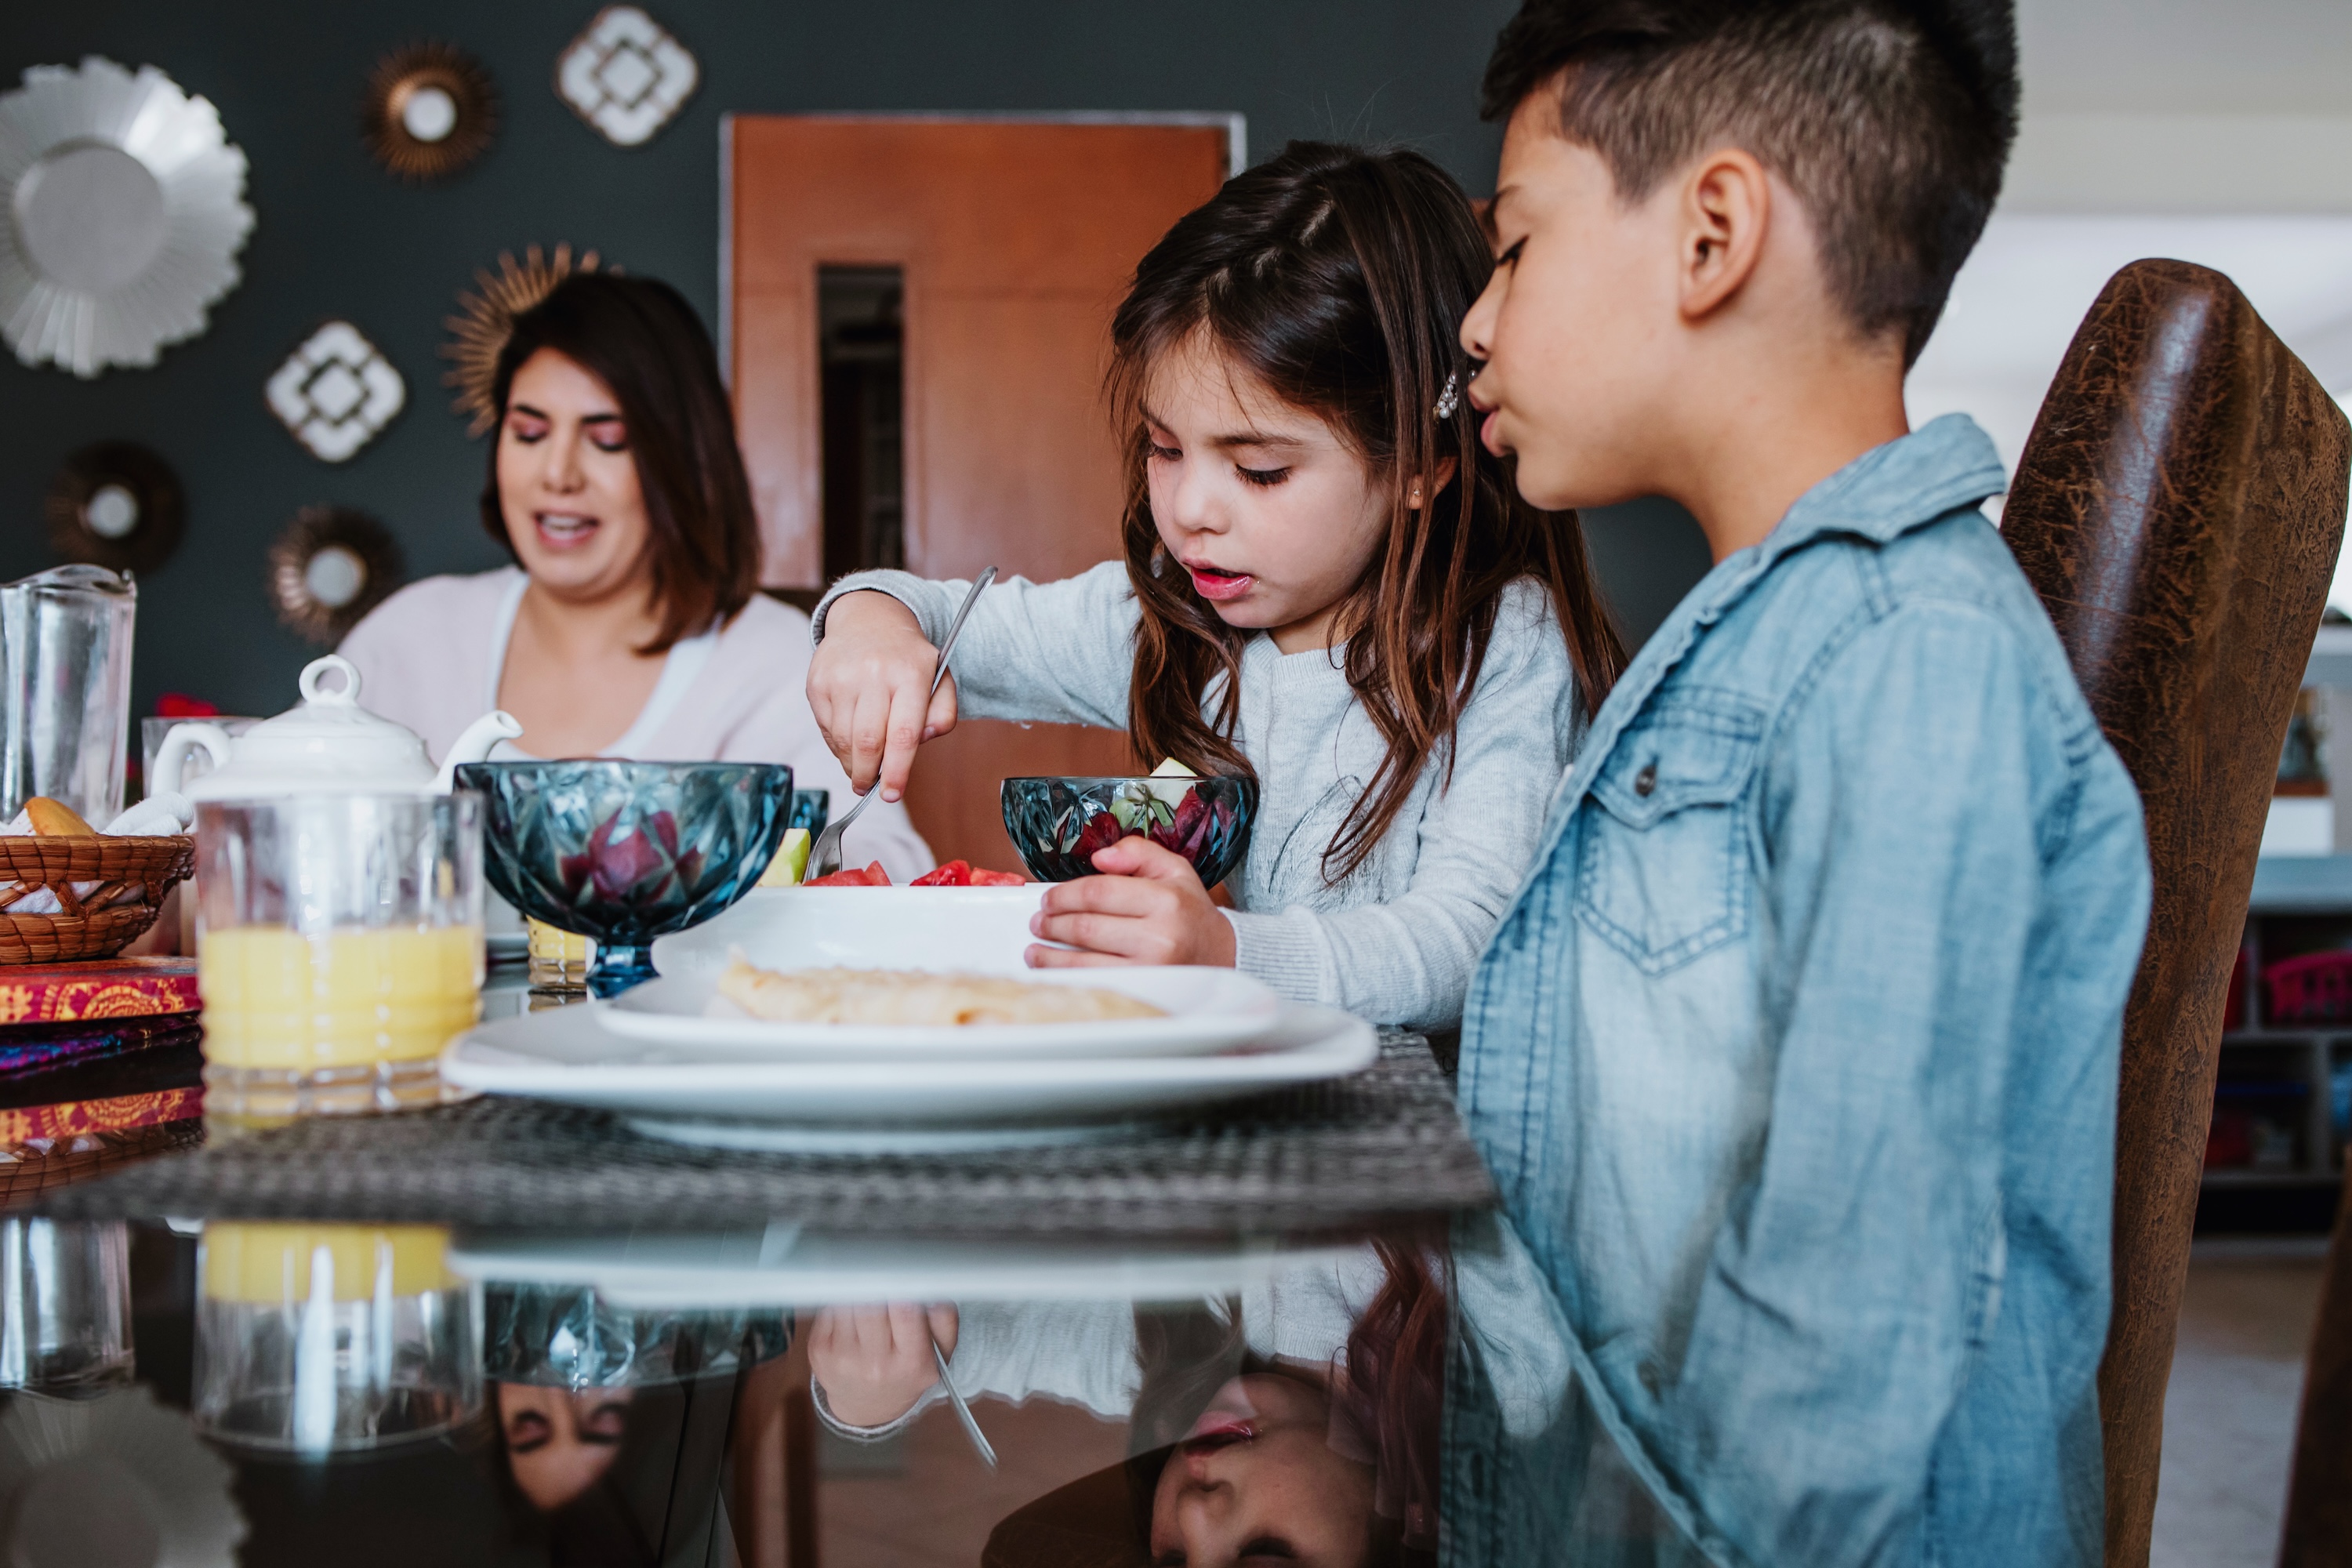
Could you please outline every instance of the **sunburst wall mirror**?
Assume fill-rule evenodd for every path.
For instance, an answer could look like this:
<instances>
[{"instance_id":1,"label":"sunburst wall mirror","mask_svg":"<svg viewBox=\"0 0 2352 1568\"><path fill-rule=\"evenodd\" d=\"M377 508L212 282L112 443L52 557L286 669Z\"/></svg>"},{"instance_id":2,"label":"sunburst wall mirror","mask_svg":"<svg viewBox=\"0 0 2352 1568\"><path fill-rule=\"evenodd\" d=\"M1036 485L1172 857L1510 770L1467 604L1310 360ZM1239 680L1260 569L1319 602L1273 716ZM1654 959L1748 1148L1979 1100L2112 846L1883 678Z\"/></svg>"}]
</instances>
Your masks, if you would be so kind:
<instances>
[{"instance_id":1,"label":"sunburst wall mirror","mask_svg":"<svg viewBox=\"0 0 2352 1568\"><path fill-rule=\"evenodd\" d=\"M315 645L332 646L401 584L404 567L399 545L383 525L369 514L345 507L316 506L303 509L268 550L268 574L272 601L281 622Z\"/></svg>"},{"instance_id":2,"label":"sunburst wall mirror","mask_svg":"<svg viewBox=\"0 0 2352 1568\"><path fill-rule=\"evenodd\" d=\"M498 100L490 76L478 60L449 44L435 41L406 46L382 58L372 71L365 90L362 116L362 136L372 154L392 174L413 184L447 178L478 159L492 144L498 127Z\"/></svg>"},{"instance_id":3,"label":"sunburst wall mirror","mask_svg":"<svg viewBox=\"0 0 2352 1568\"><path fill-rule=\"evenodd\" d=\"M152 572L170 557L180 540L184 520L184 494L173 470L153 451L131 442L110 441L84 447L71 454L52 481L45 502L53 550L67 561L96 564L117 571Z\"/></svg>"},{"instance_id":4,"label":"sunburst wall mirror","mask_svg":"<svg viewBox=\"0 0 2352 1568\"><path fill-rule=\"evenodd\" d=\"M88 379L112 366L152 366L163 348L205 331L210 307L240 281L236 258L256 221L244 198L247 164L243 152L226 141L217 111L206 99L190 96L152 65L132 72L110 60L89 56L77 68L41 65L26 70L22 86L0 96L0 191L12 221L0 221L0 333L26 365L53 363Z\"/></svg>"},{"instance_id":5,"label":"sunburst wall mirror","mask_svg":"<svg viewBox=\"0 0 2352 1568\"><path fill-rule=\"evenodd\" d=\"M515 318L543 300L557 283L575 272L592 273L599 270L599 253L588 249L575 261L569 243L558 243L551 260L537 245L528 247L524 261L518 264L511 253L501 253L497 274L486 268L476 271L476 290L459 293L459 313L444 320L450 337L439 353L455 363L443 381L457 393L452 409L468 419L468 435L478 437L489 429L500 416L494 398L497 362L509 337Z\"/></svg>"}]
</instances>

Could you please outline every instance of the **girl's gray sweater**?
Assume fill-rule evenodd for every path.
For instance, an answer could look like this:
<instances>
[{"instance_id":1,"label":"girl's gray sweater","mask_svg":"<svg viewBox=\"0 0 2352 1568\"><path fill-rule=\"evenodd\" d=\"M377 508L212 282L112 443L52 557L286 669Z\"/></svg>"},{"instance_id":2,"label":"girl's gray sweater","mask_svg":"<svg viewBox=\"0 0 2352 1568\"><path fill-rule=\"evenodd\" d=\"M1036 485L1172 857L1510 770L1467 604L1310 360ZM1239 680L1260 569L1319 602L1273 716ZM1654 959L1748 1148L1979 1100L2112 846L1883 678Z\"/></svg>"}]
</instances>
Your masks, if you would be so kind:
<instances>
[{"instance_id":1,"label":"girl's gray sweater","mask_svg":"<svg viewBox=\"0 0 2352 1568\"><path fill-rule=\"evenodd\" d=\"M1229 882L1239 967L1295 999L1340 1007L1377 1022L1447 1028L1459 1023L1471 972L1535 852L1549 804L1584 730L1585 717L1562 637L1540 584L1523 579L1506 590L1479 680L1457 727L1450 782L1443 755L1430 759L1384 837L1355 872L1335 885L1324 881L1323 854L1385 754L1386 745L1348 684L1336 649L1284 656L1266 634L1254 636L1244 651L1235 742L1259 778L1259 807L1245 863ZM961 714L970 717L1126 728L1138 609L1123 566L1114 561L1062 582L1003 581L981 596L953 658ZM874 571L843 578L820 603L814 620L820 641L830 605L845 592L877 589L906 604L936 645L970 585Z\"/></svg>"}]
</instances>

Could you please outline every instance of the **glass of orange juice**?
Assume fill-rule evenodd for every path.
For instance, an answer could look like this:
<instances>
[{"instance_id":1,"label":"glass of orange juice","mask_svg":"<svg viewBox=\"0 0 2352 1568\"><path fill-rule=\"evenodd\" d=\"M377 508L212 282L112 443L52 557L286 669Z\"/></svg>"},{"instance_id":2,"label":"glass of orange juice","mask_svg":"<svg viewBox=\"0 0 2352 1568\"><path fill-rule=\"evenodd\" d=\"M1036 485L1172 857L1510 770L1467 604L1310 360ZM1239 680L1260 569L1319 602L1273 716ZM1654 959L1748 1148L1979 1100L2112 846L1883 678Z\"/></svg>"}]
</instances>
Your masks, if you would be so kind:
<instances>
[{"instance_id":1,"label":"glass of orange juice","mask_svg":"<svg viewBox=\"0 0 2352 1568\"><path fill-rule=\"evenodd\" d=\"M390 1447L443 1435L480 1413L484 1396L480 1292L452 1274L446 1264L447 1233L439 1226L214 1221L205 1225L199 1252L192 1417L199 1432L236 1447L308 1458Z\"/></svg>"},{"instance_id":2,"label":"glass of orange juice","mask_svg":"<svg viewBox=\"0 0 2352 1568\"><path fill-rule=\"evenodd\" d=\"M203 804L198 808L199 987L204 1006L206 1114L235 1126L308 1114L377 1110L438 1102L443 1097L436 1059L444 1046L478 1019L484 954L479 796L461 791L454 795L317 795Z\"/></svg>"}]
</instances>

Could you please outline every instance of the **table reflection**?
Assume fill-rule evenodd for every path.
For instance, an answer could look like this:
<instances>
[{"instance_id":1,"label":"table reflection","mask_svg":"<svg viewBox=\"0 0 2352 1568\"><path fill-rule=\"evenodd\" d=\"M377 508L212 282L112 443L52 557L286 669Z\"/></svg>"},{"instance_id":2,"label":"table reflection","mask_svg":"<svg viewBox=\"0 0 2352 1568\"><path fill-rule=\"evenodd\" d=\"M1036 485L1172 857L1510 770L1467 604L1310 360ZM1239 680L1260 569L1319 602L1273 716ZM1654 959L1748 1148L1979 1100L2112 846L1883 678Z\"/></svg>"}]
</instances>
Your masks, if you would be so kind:
<instances>
[{"instance_id":1,"label":"table reflection","mask_svg":"<svg viewBox=\"0 0 2352 1568\"><path fill-rule=\"evenodd\" d=\"M990 1240L811 1232L788 1224L700 1233L487 1232L442 1227L225 1220L83 1226L126 1263L110 1287L41 1331L58 1343L122 1318L121 1365L140 1381L0 1394L0 1559L86 1564L379 1563L807 1568L820 1563L1062 1565L1423 1563L1663 1564L1706 1560L1582 1400L1558 1315L1521 1248L1488 1215L1350 1236ZM37 1290L5 1300L5 1334L26 1332ZM986 1464L952 1406L951 1382L999 1461Z\"/></svg>"},{"instance_id":2,"label":"table reflection","mask_svg":"<svg viewBox=\"0 0 2352 1568\"><path fill-rule=\"evenodd\" d=\"M1585 1400L1557 1309L1525 1252L1491 1215L1460 1208L1461 1174L1325 1110L1304 1134L1251 1131L1265 1159L1249 1165L1164 1142L1150 1155L1063 1156L1047 1175L983 1159L856 1163L654 1149L579 1114L452 1112L340 1122L337 1142L224 1146L206 1177L145 1180L194 1140L191 1062L162 1049L6 1086L28 1135L12 1145L0 1235L0 1562L93 1568L467 1563L575 1568L813 1568L828 1563L1098 1568L1149 1564L1666 1564L1706 1560L1640 1454L1621 1449ZM1329 1173L1383 1159L1442 1174L1447 1194L1402 1205L1388 1166L1362 1203ZM1400 1089L1361 1103L1433 1125ZM109 1130L163 1120L152 1150ZM902 1214L868 1196L894 1182L916 1201ZM1446 1088L1422 1064L1439 1116Z\"/></svg>"}]
</instances>

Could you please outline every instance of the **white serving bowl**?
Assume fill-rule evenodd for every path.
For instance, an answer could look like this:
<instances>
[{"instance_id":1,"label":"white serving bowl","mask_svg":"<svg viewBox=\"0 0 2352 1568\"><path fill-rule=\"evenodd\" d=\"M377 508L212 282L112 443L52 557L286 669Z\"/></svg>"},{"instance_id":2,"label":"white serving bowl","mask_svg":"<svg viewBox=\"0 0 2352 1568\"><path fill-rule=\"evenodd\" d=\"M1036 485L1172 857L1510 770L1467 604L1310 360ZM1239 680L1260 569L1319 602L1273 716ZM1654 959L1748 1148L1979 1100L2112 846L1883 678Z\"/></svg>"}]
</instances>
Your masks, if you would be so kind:
<instances>
[{"instance_id":1,"label":"white serving bowl","mask_svg":"<svg viewBox=\"0 0 2352 1568\"><path fill-rule=\"evenodd\" d=\"M655 941L654 964L664 977L715 976L737 947L755 965L780 970L822 967L903 968L1029 976L1024 952L1036 940L1028 927L1048 884L1035 883L991 888L852 887L757 889L731 908L700 926Z\"/></svg>"}]
</instances>

